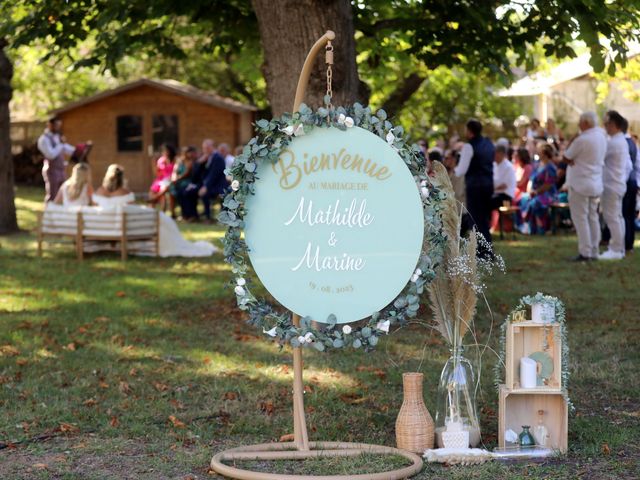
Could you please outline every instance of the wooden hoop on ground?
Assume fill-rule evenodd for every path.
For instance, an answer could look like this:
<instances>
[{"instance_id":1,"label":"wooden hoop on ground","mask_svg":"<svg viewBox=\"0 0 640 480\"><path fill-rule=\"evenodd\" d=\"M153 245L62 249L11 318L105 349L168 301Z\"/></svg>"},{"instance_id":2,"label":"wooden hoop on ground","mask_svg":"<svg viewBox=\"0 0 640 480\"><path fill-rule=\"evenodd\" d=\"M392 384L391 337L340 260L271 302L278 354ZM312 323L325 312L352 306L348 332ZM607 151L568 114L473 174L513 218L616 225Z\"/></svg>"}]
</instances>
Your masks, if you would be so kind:
<instances>
[{"instance_id":1,"label":"wooden hoop on ground","mask_svg":"<svg viewBox=\"0 0 640 480\"><path fill-rule=\"evenodd\" d=\"M407 478L419 472L423 466L423 461L417 454L391 447L359 443L329 442L309 442L310 450L304 451L298 450L295 442L260 444L230 449L217 454L212 458L211 467L215 472L228 477L240 480L335 480L343 479L358 480L398 480ZM401 456L412 462L412 465L399 469L383 472L364 474L334 475L302 475L271 473L265 473L246 470L224 464L223 461L278 460L303 460L311 458L346 457L351 457L366 453Z\"/></svg>"}]
</instances>

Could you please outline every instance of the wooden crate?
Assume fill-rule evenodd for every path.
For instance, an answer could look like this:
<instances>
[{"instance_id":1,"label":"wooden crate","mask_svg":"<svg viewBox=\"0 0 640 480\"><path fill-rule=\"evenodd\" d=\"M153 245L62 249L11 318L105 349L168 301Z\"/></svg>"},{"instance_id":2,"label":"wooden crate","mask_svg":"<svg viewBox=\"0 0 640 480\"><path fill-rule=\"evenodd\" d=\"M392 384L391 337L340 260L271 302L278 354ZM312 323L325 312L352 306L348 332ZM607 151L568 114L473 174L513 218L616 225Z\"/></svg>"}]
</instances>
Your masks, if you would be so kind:
<instances>
[{"instance_id":1,"label":"wooden crate","mask_svg":"<svg viewBox=\"0 0 640 480\"><path fill-rule=\"evenodd\" d=\"M548 353L553 360L554 369L551 378L546 386L529 389L534 391L550 389L562 390L562 345L561 326L557 323L545 324L529 322L507 323L505 349L506 347L506 363L505 367L506 379L505 383L507 388L515 390L520 388L520 359L535 352L543 350L543 343L546 329L547 333Z\"/></svg>"},{"instance_id":2,"label":"wooden crate","mask_svg":"<svg viewBox=\"0 0 640 480\"><path fill-rule=\"evenodd\" d=\"M499 447L505 447L505 431L510 429L519 434L522 430L522 426L529 425L532 433L538 422L538 410L544 410L544 423L549 433L549 442L548 447L566 452L568 445L568 406L563 392L555 389L522 389L512 390L501 384L499 400Z\"/></svg>"}]
</instances>

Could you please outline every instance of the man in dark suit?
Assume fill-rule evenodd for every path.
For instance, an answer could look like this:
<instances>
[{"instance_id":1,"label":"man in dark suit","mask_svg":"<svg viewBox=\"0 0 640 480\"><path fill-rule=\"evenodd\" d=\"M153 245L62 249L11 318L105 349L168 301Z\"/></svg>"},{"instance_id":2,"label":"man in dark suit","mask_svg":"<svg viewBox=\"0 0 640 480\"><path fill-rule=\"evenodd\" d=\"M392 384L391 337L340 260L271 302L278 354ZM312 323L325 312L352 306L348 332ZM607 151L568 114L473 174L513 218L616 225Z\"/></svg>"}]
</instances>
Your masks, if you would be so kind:
<instances>
[{"instance_id":1,"label":"man in dark suit","mask_svg":"<svg viewBox=\"0 0 640 480\"><path fill-rule=\"evenodd\" d=\"M207 220L211 221L211 201L216 199L221 195L223 195L228 185L225 173L225 159L218 151L214 151L207 160L206 165L206 172L203 179L202 184L198 192L199 197L202 199L204 207L204 215Z\"/></svg>"}]
</instances>

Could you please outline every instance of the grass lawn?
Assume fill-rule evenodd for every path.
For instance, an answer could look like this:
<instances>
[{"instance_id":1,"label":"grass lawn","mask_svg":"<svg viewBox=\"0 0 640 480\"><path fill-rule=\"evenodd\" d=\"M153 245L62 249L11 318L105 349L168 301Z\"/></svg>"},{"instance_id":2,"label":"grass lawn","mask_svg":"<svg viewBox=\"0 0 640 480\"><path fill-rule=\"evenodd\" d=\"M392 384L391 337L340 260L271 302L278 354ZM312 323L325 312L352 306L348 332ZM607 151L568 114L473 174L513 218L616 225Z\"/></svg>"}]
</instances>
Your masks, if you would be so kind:
<instances>
[{"instance_id":1,"label":"grass lawn","mask_svg":"<svg viewBox=\"0 0 640 480\"><path fill-rule=\"evenodd\" d=\"M216 478L207 471L213 453L234 446L275 440L291 431L291 356L245 325L229 289L224 288L230 272L219 253L206 260L131 258L123 264L115 254L95 254L78 263L71 246L47 246L42 260L36 256L33 230L42 195L38 190L18 188L19 224L29 232L0 239L0 479L189 479ZM572 478L615 479L640 478L640 253L620 263L571 264L565 260L577 250L575 236L563 235L495 242L507 265L507 274L488 279L487 299L494 316L483 306L477 316L479 341L497 348L499 323L522 295L541 291L558 295L566 302L571 354L570 395L577 409L570 419L568 456L540 463L488 464L477 467L445 467L429 464L416 478L471 479ZM434 414L437 380L449 352L424 319L382 341L374 353L367 355L354 351L324 354L305 350L306 412L311 439L351 441L394 445L394 424L402 399L401 373L418 369L425 374L425 401ZM482 392L478 399L485 445L491 449L497 443L497 393L492 384L495 359L488 350L483 359ZM283 470L320 474L365 472L391 466L396 460L371 457L347 460L308 462L304 465L277 465ZM180 225L187 238L220 242L222 228L199 225ZM258 468L273 469L276 465L264 464Z\"/></svg>"}]
</instances>

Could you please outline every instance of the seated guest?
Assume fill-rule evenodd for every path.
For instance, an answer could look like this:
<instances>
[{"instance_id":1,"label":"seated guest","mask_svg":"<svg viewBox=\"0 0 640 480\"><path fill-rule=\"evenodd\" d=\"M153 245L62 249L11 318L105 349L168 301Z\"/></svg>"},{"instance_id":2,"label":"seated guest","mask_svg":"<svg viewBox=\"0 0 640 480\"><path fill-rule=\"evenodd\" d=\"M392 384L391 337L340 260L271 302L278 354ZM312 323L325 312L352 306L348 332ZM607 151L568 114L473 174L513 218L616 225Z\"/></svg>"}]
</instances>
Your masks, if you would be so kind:
<instances>
[{"instance_id":1,"label":"seated guest","mask_svg":"<svg viewBox=\"0 0 640 480\"><path fill-rule=\"evenodd\" d=\"M171 180L172 173L175 165L176 155L176 151L174 147L168 143L163 146L163 151L161 156L156 163L156 176L150 188L149 195L149 203L153 205L160 204L160 208L164 211L166 206L165 203L166 194L168 191ZM170 205L173 214L174 209L174 204Z\"/></svg>"},{"instance_id":2,"label":"seated guest","mask_svg":"<svg viewBox=\"0 0 640 480\"><path fill-rule=\"evenodd\" d=\"M492 209L495 210L502 206L506 203L510 206L515 195L516 185L516 174L515 169L512 163L506 159L507 148L501 144L496 146L495 151L495 158L493 170L494 193L492 199Z\"/></svg>"},{"instance_id":3,"label":"seated guest","mask_svg":"<svg viewBox=\"0 0 640 480\"><path fill-rule=\"evenodd\" d=\"M194 146L183 147L182 155L178 159L176 166L172 174L172 182L169 189L171 195L180 203L183 219L189 221L196 218L192 207L185 200L185 192L192 179L192 173L194 168L194 164L197 159L197 150Z\"/></svg>"},{"instance_id":4,"label":"seated guest","mask_svg":"<svg viewBox=\"0 0 640 480\"><path fill-rule=\"evenodd\" d=\"M466 194L464 177L457 177L455 174L455 167L457 166L459 158L459 153L450 149L445 152L443 163L447 169L456 200L465 206L466 200Z\"/></svg>"},{"instance_id":5,"label":"seated guest","mask_svg":"<svg viewBox=\"0 0 640 480\"><path fill-rule=\"evenodd\" d=\"M518 148L514 153L514 157L516 177L516 187L514 199L517 203L525 192L526 193L529 180L533 167L531 164L531 158L529 152L526 148Z\"/></svg>"},{"instance_id":6,"label":"seated guest","mask_svg":"<svg viewBox=\"0 0 640 480\"><path fill-rule=\"evenodd\" d=\"M90 166L86 163L77 163L72 170L71 177L62 184L53 202L65 206L87 206L91 204L91 199L93 191L90 179Z\"/></svg>"},{"instance_id":7,"label":"seated guest","mask_svg":"<svg viewBox=\"0 0 640 480\"><path fill-rule=\"evenodd\" d=\"M538 148L539 163L536 168L532 173L530 179L530 185L527 194L523 195L520 201L520 206L523 217L526 223L523 229L523 233L540 234L544 234L550 228L549 215L549 208L555 199L557 190L556 188L557 174L556 167L553 161L555 154L553 146L547 143L543 143Z\"/></svg>"},{"instance_id":8,"label":"seated guest","mask_svg":"<svg viewBox=\"0 0 640 480\"><path fill-rule=\"evenodd\" d=\"M135 200L135 196L125 185L124 171L123 167L117 164L111 164L107 169L101 185L95 192L92 197L93 203L101 207L111 203L109 199L114 197L118 198L120 202L124 201L124 203L133 203Z\"/></svg>"},{"instance_id":9,"label":"seated guest","mask_svg":"<svg viewBox=\"0 0 640 480\"><path fill-rule=\"evenodd\" d=\"M225 174L225 164L224 157L216 150L207 162L207 173L203 180L202 185L198 191L198 196L202 199L204 206L204 216L207 221L211 221L211 202L224 194L228 184Z\"/></svg>"}]
</instances>

